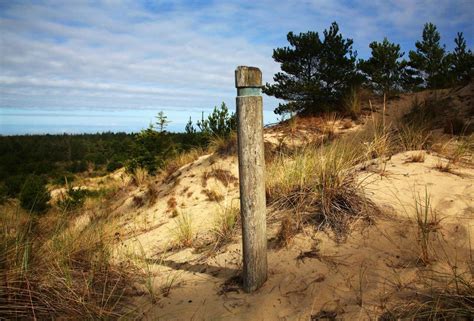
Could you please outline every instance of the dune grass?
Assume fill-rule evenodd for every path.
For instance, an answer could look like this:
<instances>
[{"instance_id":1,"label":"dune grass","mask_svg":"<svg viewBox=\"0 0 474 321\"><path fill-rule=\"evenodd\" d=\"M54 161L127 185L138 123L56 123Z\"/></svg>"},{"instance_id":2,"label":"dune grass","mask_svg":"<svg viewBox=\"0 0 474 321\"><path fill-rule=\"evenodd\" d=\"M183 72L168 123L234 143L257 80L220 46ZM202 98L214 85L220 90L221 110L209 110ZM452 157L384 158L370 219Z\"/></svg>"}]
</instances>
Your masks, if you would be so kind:
<instances>
[{"instance_id":1,"label":"dune grass","mask_svg":"<svg viewBox=\"0 0 474 321\"><path fill-rule=\"evenodd\" d=\"M133 267L118 266L112 260L113 224L111 220L92 219L84 224L73 225L67 212L61 212L53 209L42 217L34 216L22 210L16 205L10 204L1 208L0 223L0 273L3 277L0 286L0 315L9 319L47 319L61 317L76 319L99 319L118 318L128 312L123 300L123 294L133 279L132 275Z\"/></svg>"},{"instance_id":2,"label":"dune grass","mask_svg":"<svg viewBox=\"0 0 474 321\"><path fill-rule=\"evenodd\" d=\"M237 207L232 205L232 201L231 204L223 204L220 208L216 215L211 232L216 242L217 246L222 245L231 240L232 236L233 236L236 229L237 224L239 220L240 209Z\"/></svg>"},{"instance_id":3,"label":"dune grass","mask_svg":"<svg viewBox=\"0 0 474 321\"><path fill-rule=\"evenodd\" d=\"M175 219L175 228L173 232L175 240L174 241L176 247L180 248L191 247L193 244L195 234L193 226L192 218L189 214L181 211Z\"/></svg>"},{"instance_id":4,"label":"dune grass","mask_svg":"<svg viewBox=\"0 0 474 321\"><path fill-rule=\"evenodd\" d=\"M144 168L138 167L139 168L134 169L131 175L132 177L132 181L136 186L140 186L144 184L147 180L149 176L149 175L148 171Z\"/></svg>"},{"instance_id":5,"label":"dune grass","mask_svg":"<svg viewBox=\"0 0 474 321\"><path fill-rule=\"evenodd\" d=\"M327 227L333 230L338 237L343 236L347 231L348 223L352 218L363 217L368 218L371 212L375 209L375 205L364 196L363 187L356 179L356 172L354 166L364 159L364 153L357 149L351 144L346 141L339 140L322 147L307 146L289 156L285 155L276 158L268 167L266 193L269 202L279 207L290 208L299 212L311 213L311 217L317 221L321 229Z\"/></svg>"},{"instance_id":6,"label":"dune grass","mask_svg":"<svg viewBox=\"0 0 474 321\"><path fill-rule=\"evenodd\" d=\"M433 237L433 233L438 229L439 222L436 211L433 210L431 202L431 196L425 188L425 192L424 196L416 195L414 208L417 227L418 237L418 244L420 248L420 258L422 262L426 265L430 263L431 259L431 242Z\"/></svg>"}]
</instances>

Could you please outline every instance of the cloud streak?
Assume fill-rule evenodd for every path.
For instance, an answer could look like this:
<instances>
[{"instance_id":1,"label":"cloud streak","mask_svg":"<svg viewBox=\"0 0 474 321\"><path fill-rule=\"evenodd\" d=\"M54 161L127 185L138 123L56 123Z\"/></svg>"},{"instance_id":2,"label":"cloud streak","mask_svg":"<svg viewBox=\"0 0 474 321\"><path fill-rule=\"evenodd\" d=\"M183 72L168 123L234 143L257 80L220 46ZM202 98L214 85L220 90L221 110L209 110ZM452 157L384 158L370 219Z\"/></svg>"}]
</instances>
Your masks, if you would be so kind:
<instances>
[{"instance_id":1,"label":"cloud streak","mask_svg":"<svg viewBox=\"0 0 474 321\"><path fill-rule=\"evenodd\" d=\"M388 36L392 40L400 43L407 52L419 36L424 22L431 21L437 24L446 43L451 43L456 31L464 31L470 46L473 39L473 15L470 1L360 1L353 3L346 1L313 0L288 2L264 0L258 1L243 0L238 2L222 1L103 1L93 5L81 1L9 2L0 3L0 96L0 108L52 107L63 108L142 108L200 110L214 106L224 101L233 107L235 94L233 72L237 65L253 65L262 68L265 81L270 81L280 67L271 58L273 48L286 45L287 31L303 32L310 30L322 31L333 21L338 21L344 36L353 38L360 57L368 56L368 42ZM277 100L268 98L264 107L269 110L276 106Z\"/></svg>"}]
</instances>

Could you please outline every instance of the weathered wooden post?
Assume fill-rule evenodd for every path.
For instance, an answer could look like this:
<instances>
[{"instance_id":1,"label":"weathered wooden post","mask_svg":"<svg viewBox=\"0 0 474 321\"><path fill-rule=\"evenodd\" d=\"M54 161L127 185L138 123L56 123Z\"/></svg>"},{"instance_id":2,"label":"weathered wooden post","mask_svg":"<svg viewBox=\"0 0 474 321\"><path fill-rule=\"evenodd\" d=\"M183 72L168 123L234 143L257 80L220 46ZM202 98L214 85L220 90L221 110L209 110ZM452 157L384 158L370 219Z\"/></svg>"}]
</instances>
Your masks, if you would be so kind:
<instances>
[{"instance_id":1,"label":"weathered wooden post","mask_svg":"<svg viewBox=\"0 0 474 321\"><path fill-rule=\"evenodd\" d=\"M257 68L253 67L239 66L235 72L235 79L237 91L236 105L237 109L238 148L240 191L243 249L243 287L246 292L252 292L260 287L267 280L267 250L266 225L265 171L263 129L263 103L261 94L262 80L262 72Z\"/></svg>"}]
</instances>

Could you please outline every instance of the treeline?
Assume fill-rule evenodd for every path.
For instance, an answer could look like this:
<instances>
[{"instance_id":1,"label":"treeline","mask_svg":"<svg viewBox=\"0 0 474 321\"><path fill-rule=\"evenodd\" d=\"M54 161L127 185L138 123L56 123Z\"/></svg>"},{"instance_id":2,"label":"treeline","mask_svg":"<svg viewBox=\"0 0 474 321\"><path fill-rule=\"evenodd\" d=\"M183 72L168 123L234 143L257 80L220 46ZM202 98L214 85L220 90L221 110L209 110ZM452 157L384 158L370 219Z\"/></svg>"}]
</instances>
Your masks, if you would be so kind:
<instances>
[{"instance_id":1,"label":"treeline","mask_svg":"<svg viewBox=\"0 0 474 321\"><path fill-rule=\"evenodd\" d=\"M344 38L340 32L338 24L334 21L329 29L323 31L323 38L316 32L311 31L297 35L292 32L288 32L287 39L290 46L273 50L273 59L281 65L281 71L274 75L274 84L267 83L264 89L265 94L284 100L275 110L276 114L295 113L315 113L332 110L340 110L344 108L344 99L353 94L363 87L369 88L377 93L390 95L401 92L425 89L440 89L468 83L473 80L474 58L472 51L468 48L462 32L456 34L454 51L449 53L441 42L441 37L435 25L431 23L426 23L422 33L422 39L415 43L415 50L410 50L406 61L405 53L401 52L400 45L391 42L385 37L382 42L373 41L369 46L371 50L371 57L367 59L357 59L357 54L353 49L353 40Z\"/></svg>"},{"instance_id":2,"label":"treeline","mask_svg":"<svg viewBox=\"0 0 474 321\"><path fill-rule=\"evenodd\" d=\"M165 166L167 161L184 151L198 147L205 148L214 137L228 137L235 128L235 115L230 113L226 105L222 103L220 107L215 107L213 112L209 116L198 121L195 126L190 118L184 133L173 133L166 130L168 123L167 117L163 112L159 112L156 118L156 123L136 134L106 132L106 133L72 135L68 134L52 135L0 136L0 202L8 198L19 198L22 205L26 209L40 212L46 209L46 203L49 199L46 188L46 184L56 184L61 185L73 181L77 174L93 176L102 175L122 167L132 172L138 168L145 168L149 173L154 174Z\"/></svg>"},{"instance_id":3,"label":"treeline","mask_svg":"<svg viewBox=\"0 0 474 321\"><path fill-rule=\"evenodd\" d=\"M103 134L61 135L36 135L14 136L0 136L0 187L4 195L11 197L17 196L30 175L34 175L40 177L45 181L56 183L64 182L65 178L73 179L73 174L89 171L111 169L125 162L134 144L134 135L123 133L101 133Z\"/></svg>"}]
</instances>

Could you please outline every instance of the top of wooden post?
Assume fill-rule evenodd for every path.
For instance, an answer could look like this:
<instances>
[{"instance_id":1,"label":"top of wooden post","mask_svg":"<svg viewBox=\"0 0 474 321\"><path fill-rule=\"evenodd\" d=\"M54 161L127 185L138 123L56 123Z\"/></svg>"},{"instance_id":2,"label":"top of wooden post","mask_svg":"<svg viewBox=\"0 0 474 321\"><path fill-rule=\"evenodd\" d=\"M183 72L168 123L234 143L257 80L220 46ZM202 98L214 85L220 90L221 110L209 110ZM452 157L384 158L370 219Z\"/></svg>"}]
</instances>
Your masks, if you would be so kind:
<instances>
[{"instance_id":1,"label":"top of wooden post","mask_svg":"<svg viewBox=\"0 0 474 321\"><path fill-rule=\"evenodd\" d=\"M243 66L238 66L235 72L235 80L236 88L254 87L258 87L258 88L262 87L262 73L259 68L255 67Z\"/></svg>"}]
</instances>

